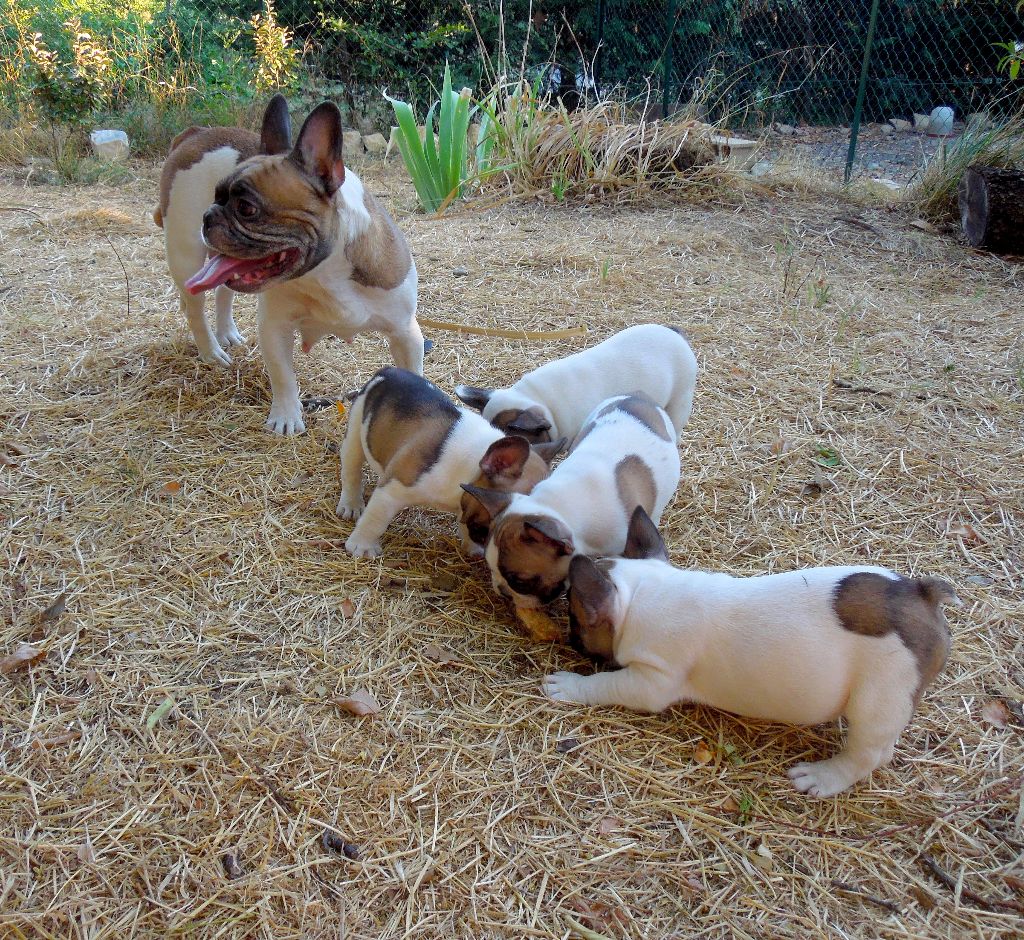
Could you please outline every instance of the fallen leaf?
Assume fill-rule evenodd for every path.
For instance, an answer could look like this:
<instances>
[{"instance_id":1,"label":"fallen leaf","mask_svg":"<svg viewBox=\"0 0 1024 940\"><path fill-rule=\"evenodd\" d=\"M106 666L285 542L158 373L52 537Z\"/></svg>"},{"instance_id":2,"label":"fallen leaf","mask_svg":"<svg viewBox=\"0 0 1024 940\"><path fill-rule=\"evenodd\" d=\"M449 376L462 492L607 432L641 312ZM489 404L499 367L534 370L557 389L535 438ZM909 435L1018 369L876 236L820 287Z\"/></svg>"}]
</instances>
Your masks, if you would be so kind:
<instances>
[{"instance_id":1,"label":"fallen leaf","mask_svg":"<svg viewBox=\"0 0 1024 940\"><path fill-rule=\"evenodd\" d=\"M774 858L765 841L763 839L757 846L755 851L750 857L753 864L763 871L770 871L774 865Z\"/></svg>"},{"instance_id":2,"label":"fallen leaf","mask_svg":"<svg viewBox=\"0 0 1024 940\"><path fill-rule=\"evenodd\" d=\"M343 401L337 400L335 404L337 412L340 417L344 417L347 411L346 406Z\"/></svg>"},{"instance_id":3,"label":"fallen leaf","mask_svg":"<svg viewBox=\"0 0 1024 940\"><path fill-rule=\"evenodd\" d=\"M85 682L91 687L95 686L99 681L99 675L96 669L91 667L85 671L84 678Z\"/></svg>"},{"instance_id":4,"label":"fallen leaf","mask_svg":"<svg viewBox=\"0 0 1024 940\"><path fill-rule=\"evenodd\" d=\"M934 225L922 219L914 219L909 224L913 227L930 234L939 234L939 229Z\"/></svg>"},{"instance_id":5,"label":"fallen leaf","mask_svg":"<svg viewBox=\"0 0 1024 940\"><path fill-rule=\"evenodd\" d=\"M929 910L935 908L936 904L934 897L927 891L923 888L917 885L911 885L908 890L910 894L924 909Z\"/></svg>"},{"instance_id":6,"label":"fallen leaf","mask_svg":"<svg viewBox=\"0 0 1024 940\"><path fill-rule=\"evenodd\" d=\"M66 608L66 601L68 594L64 592L49 606L42 612L41 617L44 621L53 621L60 617L64 612Z\"/></svg>"},{"instance_id":7,"label":"fallen leaf","mask_svg":"<svg viewBox=\"0 0 1024 940\"><path fill-rule=\"evenodd\" d=\"M581 742L576 738L565 738L556 742L555 749L556 753L563 754L569 753L575 750L581 746Z\"/></svg>"},{"instance_id":8,"label":"fallen leaf","mask_svg":"<svg viewBox=\"0 0 1024 940\"><path fill-rule=\"evenodd\" d=\"M739 805L732 795L728 795L720 804L720 808L724 811L730 813L736 813L740 811L740 807Z\"/></svg>"},{"instance_id":9,"label":"fallen leaf","mask_svg":"<svg viewBox=\"0 0 1024 940\"><path fill-rule=\"evenodd\" d=\"M704 889L704 885L702 883L696 876L689 874L682 878L679 882L680 887L686 888L697 893L703 893Z\"/></svg>"},{"instance_id":10,"label":"fallen leaf","mask_svg":"<svg viewBox=\"0 0 1024 940\"><path fill-rule=\"evenodd\" d=\"M614 816L605 816L600 821L598 827L598 832L602 835L609 835L624 828L624 822L620 817Z\"/></svg>"},{"instance_id":11,"label":"fallen leaf","mask_svg":"<svg viewBox=\"0 0 1024 940\"><path fill-rule=\"evenodd\" d=\"M713 758L713 752L707 746L705 742L701 740L694 749L693 760L700 765L708 764Z\"/></svg>"},{"instance_id":12,"label":"fallen leaf","mask_svg":"<svg viewBox=\"0 0 1024 940\"><path fill-rule=\"evenodd\" d=\"M243 870L235 853L227 853L222 856L221 862L224 869L229 878L236 879L242 876Z\"/></svg>"},{"instance_id":13,"label":"fallen leaf","mask_svg":"<svg viewBox=\"0 0 1024 940\"><path fill-rule=\"evenodd\" d=\"M356 610L356 604L349 598L345 598L340 605L340 609L343 617L347 619L352 617Z\"/></svg>"},{"instance_id":14,"label":"fallen leaf","mask_svg":"<svg viewBox=\"0 0 1024 940\"><path fill-rule=\"evenodd\" d=\"M621 914L606 903L575 898L573 902L573 907L585 921L584 927L589 927L591 931L609 931L613 928L622 924ZM573 924L573 918L566 917L569 922ZM592 932L583 936L593 936Z\"/></svg>"},{"instance_id":15,"label":"fallen leaf","mask_svg":"<svg viewBox=\"0 0 1024 940\"><path fill-rule=\"evenodd\" d=\"M434 662L444 665L457 662L457 657L447 650L434 643L430 643L424 648L423 653L426 658Z\"/></svg>"},{"instance_id":16,"label":"fallen leaf","mask_svg":"<svg viewBox=\"0 0 1024 940\"><path fill-rule=\"evenodd\" d=\"M27 643L19 643L12 654L0 659L0 673L9 674L22 667L33 663L44 655L43 651Z\"/></svg>"},{"instance_id":17,"label":"fallen leaf","mask_svg":"<svg viewBox=\"0 0 1024 940\"><path fill-rule=\"evenodd\" d=\"M780 434L778 438L770 445L769 449L772 454L778 456L787 453L791 448L790 442L788 441Z\"/></svg>"},{"instance_id":18,"label":"fallen leaf","mask_svg":"<svg viewBox=\"0 0 1024 940\"><path fill-rule=\"evenodd\" d=\"M168 695L147 718L145 724L147 729L152 731L156 724L169 714L176 703L172 696Z\"/></svg>"},{"instance_id":19,"label":"fallen leaf","mask_svg":"<svg viewBox=\"0 0 1024 940\"><path fill-rule=\"evenodd\" d=\"M378 702L372 694L364 690L355 692L349 696L334 699L334 704L342 710L357 716L377 715L381 709Z\"/></svg>"},{"instance_id":20,"label":"fallen leaf","mask_svg":"<svg viewBox=\"0 0 1024 940\"><path fill-rule=\"evenodd\" d=\"M181 492L181 484L176 481L169 481L159 488L157 495L161 497L172 497Z\"/></svg>"},{"instance_id":21,"label":"fallen leaf","mask_svg":"<svg viewBox=\"0 0 1024 940\"><path fill-rule=\"evenodd\" d=\"M92 864L96 859L94 848L89 837L87 835L85 840L78 848L76 853L79 861L85 864Z\"/></svg>"},{"instance_id":22,"label":"fallen leaf","mask_svg":"<svg viewBox=\"0 0 1024 940\"><path fill-rule=\"evenodd\" d=\"M17 462L9 458L2 454L0 454L0 465L10 468L15 468L18 466Z\"/></svg>"},{"instance_id":23,"label":"fallen leaf","mask_svg":"<svg viewBox=\"0 0 1024 940\"><path fill-rule=\"evenodd\" d=\"M983 720L987 723L999 729L1003 729L1007 727L1011 717L1009 710L1003 701L994 699L987 702L983 707L981 713Z\"/></svg>"},{"instance_id":24,"label":"fallen leaf","mask_svg":"<svg viewBox=\"0 0 1024 940\"><path fill-rule=\"evenodd\" d=\"M816 462L823 466L832 468L840 465L842 459L838 451L833 447L824 445L820 445L817 450Z\"/></svg>"},{"instance_id":25,"label":"fallen leaf","mask_svg":"<svg viewBox=\"0 0 1024 940\"><path fill-rule=\"evenodd\" d=\"M957 525L950 524L947 530L947 535L960 538L966 544L981 544L984 540L974 527L968 523L962 523Z\"/></svg>"}]
</instances>

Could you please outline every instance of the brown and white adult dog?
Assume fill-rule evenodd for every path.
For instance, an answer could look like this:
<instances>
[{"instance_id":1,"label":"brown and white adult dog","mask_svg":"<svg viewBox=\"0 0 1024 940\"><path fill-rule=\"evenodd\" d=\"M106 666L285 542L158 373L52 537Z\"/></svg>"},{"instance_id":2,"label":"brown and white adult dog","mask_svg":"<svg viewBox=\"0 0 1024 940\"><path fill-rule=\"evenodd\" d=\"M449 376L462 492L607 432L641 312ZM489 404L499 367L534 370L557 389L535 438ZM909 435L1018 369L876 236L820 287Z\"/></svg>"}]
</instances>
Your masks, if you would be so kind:
<instances>
[{"instance_id":1,"label":"brown and white adult dog","mask_svg":"<svg viewBox=\"0 0 1024 940\"><path fill-rule=\"evenodd\" d=\"M416 319L417 274L406 239L385 210L342 161L342 121L336 105L325 101L307 117L293 149L290 145L290 118L284 97L276 95L267 106L260 135L236 128L190 128L175 138L162 172L160 202L153 219L164 228L168 265L179 290L181 305L204 361L228 365L232 361L224 348L244 342L231 316L232 292L258 293L258 336L273 393L267 428L279 434L298 434L305 429L293 361L294 335L299 332L305 353L324 335L335 334L347 340L366 330L385 334L395 365L421 373L424 341ZM216 288L216 331L205 320L202 292Z\"/></svg>"}]
</instances>

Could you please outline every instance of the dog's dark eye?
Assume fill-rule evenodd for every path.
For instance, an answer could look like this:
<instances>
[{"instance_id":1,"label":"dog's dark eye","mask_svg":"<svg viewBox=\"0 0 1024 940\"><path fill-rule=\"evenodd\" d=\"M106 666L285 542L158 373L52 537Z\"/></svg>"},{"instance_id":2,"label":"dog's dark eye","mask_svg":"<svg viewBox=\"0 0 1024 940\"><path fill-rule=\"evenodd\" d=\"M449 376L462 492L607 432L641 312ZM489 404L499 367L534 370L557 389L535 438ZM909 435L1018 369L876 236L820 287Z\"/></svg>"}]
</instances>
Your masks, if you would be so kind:
<instances>
[{"instance_id":1,"label":"dog's dark eye","mask_svg":"<svg viewBox=\"0 0 1024 940\"><path fill-rule=\"evenodd\" d=\"M250 219L255 217L259 213L259 208L253 203L244 199L238 199L236 202L236 211L241 217Z\"/></svg>"},{"instance_id":2,"label":"dog's dark eye","mask_svg":"<svg viewBox=\"0 0 1024 940\"><path fill-rule=\"evenodd\" d=\"M489 532L489 526L484 524L474 523L469 523L467 526L468 534L471 540L478 545L482 545L486 543Z\"/></svg>"}]
</instances>

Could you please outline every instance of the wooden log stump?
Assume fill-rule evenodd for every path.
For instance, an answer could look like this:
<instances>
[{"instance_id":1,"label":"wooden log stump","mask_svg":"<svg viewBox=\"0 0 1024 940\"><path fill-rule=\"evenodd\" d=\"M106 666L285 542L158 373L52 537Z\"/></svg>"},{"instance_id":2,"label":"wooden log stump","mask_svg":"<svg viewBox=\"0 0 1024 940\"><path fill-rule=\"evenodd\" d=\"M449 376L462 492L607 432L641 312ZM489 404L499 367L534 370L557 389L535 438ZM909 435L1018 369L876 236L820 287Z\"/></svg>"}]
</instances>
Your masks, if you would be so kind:
<instances>
[{"instance_id":1,"label":"wooden log stump","mask_svg":"<svg viewBox=\"0 0 1024 940\"><path fill-rule=\"evenodd\" d=\"M959 206L963 231L970 245L1007 253L1024 254L1024 171L985 166L972 166L966 170L959 185Z\"/></svg>"}]
</instances>

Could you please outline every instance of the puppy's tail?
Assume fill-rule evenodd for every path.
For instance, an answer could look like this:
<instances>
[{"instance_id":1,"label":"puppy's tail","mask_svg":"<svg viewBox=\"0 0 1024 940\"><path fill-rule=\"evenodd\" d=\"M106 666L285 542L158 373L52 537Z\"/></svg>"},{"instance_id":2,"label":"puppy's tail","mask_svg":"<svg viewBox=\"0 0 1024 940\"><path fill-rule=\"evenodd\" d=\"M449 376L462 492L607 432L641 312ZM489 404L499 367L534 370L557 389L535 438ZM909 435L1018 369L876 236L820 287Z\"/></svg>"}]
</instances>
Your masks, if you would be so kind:
<instances>
[{"instance_id":1,"label":"puppy's tail","mask_svg":"<svg viewBox=\"0 0 1024 940\"><path fill-rule=\"evenodd\" d=\"M918 589L924 599L934 610L944 603L963 607L963 602L958 596L950 583L942 579L934 577L924 577L915 579Z\"/></svg>"}]
</instances>

